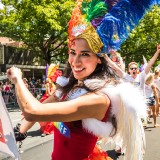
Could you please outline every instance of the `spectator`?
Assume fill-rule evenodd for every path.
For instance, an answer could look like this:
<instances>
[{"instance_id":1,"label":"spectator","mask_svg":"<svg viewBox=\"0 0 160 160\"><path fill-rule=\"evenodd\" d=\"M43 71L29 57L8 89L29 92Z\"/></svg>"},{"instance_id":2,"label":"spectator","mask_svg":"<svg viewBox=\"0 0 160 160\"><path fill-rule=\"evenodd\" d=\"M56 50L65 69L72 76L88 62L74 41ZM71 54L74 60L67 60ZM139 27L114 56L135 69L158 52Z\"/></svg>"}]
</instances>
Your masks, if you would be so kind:
<instances>
[{"instance_id":1,"label":"spectator","mask_svg":"<svg viewBox=\"0 0 160 160\"><path fill-rule=\"evenodd\" d=\"M160 70L159 69L155 69L154 74L154 83L156 86L157 93L156 104L156 109L157 117L159 115L159 111L160 99L160 76L159 78Z\"/></svg>"},{"instance_id":2,"label":"spectator","mask_svg":"<svg viewBox=\"0 0 160 160\"><path fill-rule=\"evenodd\" d=\"M6 81L4 85L3 84L3 88L2 92L3 90L3 94L4 102L7 104L9 101L9 99L10 87L7 81Z\"/></svg>"},{"instance_id":3,"label":"spectator","mask_svg":"<svg viewBox=\"0 0 160 160\"><path fill-rule=\"evenodd\" d=\"M151 74L148 74L148 75L145 82L145 91L146 103L148 107L148 115L149 119L151 116L151 112L152 110L152 114L154 122L154 127L160 127L160 124L157 124L157 121L156 114L157 116L156 111L156 103L155 98L157 98L157 93L155 84L152 82L154 82L154 78L153 74L149 73Z\"/></svg>"}]
</instances>

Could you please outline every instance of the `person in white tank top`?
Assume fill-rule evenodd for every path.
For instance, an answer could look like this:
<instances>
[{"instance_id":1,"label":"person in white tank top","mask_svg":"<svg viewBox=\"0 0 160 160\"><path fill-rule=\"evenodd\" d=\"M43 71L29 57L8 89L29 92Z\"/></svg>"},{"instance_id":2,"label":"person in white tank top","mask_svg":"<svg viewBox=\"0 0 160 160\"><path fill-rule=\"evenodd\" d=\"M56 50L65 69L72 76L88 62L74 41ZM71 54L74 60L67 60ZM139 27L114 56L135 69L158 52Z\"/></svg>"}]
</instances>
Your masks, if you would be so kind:
<instances>
[{"instance_id":1,"label":"person in white tank top","mask_svg":"<svg viewBox=\"0 0 160 160\"><path fill-rule=\"evenodd\" d=\"M150 117L152 111L152 115L154 123L154 127L160 127L160 124L157 124L157 121L156 116L157 118L156 109L156 103L155 98L157 98L157 93L155 84L153 83L154 79L154 78L153 74L149 73L151 74L148 74L145 82L145 93L146 103L148 107L148 116Z\"/></svg>"},{"instance_id":2,"label":"person in white tank top","mask_svg":"<svg viewBox=\"0 0 160 160\"><path fill-rule=\"evenodd\" d=\"M160 115L159 111L160 101L160 76L159 78L160 70L159 69L155 69L154 74L154 84L156 85L157 95L158 93L158 98L156 100L156 112L158 116Z\"/></svg>"}]
</instances>

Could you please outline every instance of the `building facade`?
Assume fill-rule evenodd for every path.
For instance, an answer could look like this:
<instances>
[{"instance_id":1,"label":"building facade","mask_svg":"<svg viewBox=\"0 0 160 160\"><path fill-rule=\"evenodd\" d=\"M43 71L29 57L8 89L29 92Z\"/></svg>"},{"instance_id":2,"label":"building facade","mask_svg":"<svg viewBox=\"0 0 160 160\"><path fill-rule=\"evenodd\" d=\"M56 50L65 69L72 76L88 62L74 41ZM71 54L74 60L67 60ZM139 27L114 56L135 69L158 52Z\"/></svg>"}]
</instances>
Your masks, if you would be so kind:
<instances>
[{"instance_id":1,"label":"building facade","mask_svg":"<svg viewBox=\"0 0 160 160\"><path fill-rule=\"evenodd\" d=\"M41 59L32 52L33 51L21 49L20 46L23 44L20 42L16 42L11 40L11 39L4 37L0 37L0 74L3 75L5 74L7 69L13 66L15 66L21 69L24 77L37 78L44 79L44 78L46 74L46 66L45 61ZM63 69L63 64L61 68L60 66L60 69Z\"/></svg>"}]
</instances>

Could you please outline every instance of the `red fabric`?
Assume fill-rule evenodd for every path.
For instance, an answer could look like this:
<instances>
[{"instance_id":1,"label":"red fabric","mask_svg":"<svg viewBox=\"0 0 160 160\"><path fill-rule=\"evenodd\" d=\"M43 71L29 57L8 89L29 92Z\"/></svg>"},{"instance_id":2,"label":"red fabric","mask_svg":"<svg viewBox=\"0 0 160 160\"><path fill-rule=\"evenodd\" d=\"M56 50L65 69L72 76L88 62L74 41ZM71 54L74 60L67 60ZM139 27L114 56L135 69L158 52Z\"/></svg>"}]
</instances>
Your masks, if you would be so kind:
<instances>
[{"instance_id":1,"label":"red fabric","mask_svg":"<svg viewBox=\"0 0 160 160\"><path fill-rule=\"evenodd\" d=\"M47 99L49 96L45 93L40 100L41 104L45 99Z\"/></svg>"},{"instance_id":2,"label":"red fabric","mask_svg":"<svg viewBox=\"0 0 160 160\"><path fill-rule=\"evenodd\" d=\"M54 150L52 154L52 160L83 160L83 159L88 157L92 152L95 146L97 139L98 138L85 131L82 127L82 123L81 121L77 121L75 122L65 123L66 126L70 129L70 133L71 133L69 138L62 135L57 128L54 128Z\"/></svg>"},{"instance_id":3,"label":"red fabric","mask_svg":"<svg viewBox=\"0 0 160 160\"><path fill-rule=\"evenodd\" d=\"M10 88L7 84L4 89L5 92L6 90L6 92L10 90Z\"/></svg>"},{"instance_id":4,"label":"red fabric","mask_svg":"<svg viewBox=\"0 0 160 160\"><path fill-rule=\"evenodd\" d=\"M77 122L72 122L64 123L70 130L71 135L69 138L62 135L58 129L54 127L54 144L52 156L52 160L95 160L109 160L108 157L107 153L103 152L102 152L96 147L96 144L98 137L95 136L89 133L82 128L82 121L75 121ZM109 108L104 117L102 121L106 121L109 111L110 108ZM101 156L101 159L97 159L95 158L100 158Z\"/></svg>"},{"instance_id":5,"label":"red fabric","mask_svg":"<svg viewBox=\"0 0 160 160\"><path fill-rule=\"evenodd\" d=\"M2 122L0 118L0 141L4 143L6 143L3 131Z\"/></svg>"},{"instance_id":6,"label":"red fabric","mask_svg":"<svg viewBox=\"0 0 160 160\"><path fill-rule=\"evenodd\" d=\"M99 146L95 146L94 150L93 151L90 155L89 158L83 159L86 160L112 160L107 156L109 155L105 152L101 151L98 147Z\"/></svg>"}]
</instances>

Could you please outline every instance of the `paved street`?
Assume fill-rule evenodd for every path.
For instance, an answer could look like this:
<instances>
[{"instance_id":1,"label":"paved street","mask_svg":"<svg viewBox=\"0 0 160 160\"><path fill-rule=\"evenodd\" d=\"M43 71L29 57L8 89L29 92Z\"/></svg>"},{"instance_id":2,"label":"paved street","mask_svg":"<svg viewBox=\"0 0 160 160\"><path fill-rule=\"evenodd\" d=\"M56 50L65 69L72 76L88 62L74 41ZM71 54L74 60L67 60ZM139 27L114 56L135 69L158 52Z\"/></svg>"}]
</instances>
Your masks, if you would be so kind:
<instances>
[{"instance_id":1,"label":"paved street","mask_svg":"<svg viewBox=\"0 0 160 160\"><path fill-rule=\"evenodd\" d=\"M160 160L160 128L154 128L153 125L153 121L151 118L152 124L151 122L145 130L146 140L146 154L145 152L144 160ZM110 152L112 151L108 152L111 153L113 160L123 160L123 156L121 156L117 158L117 157L114 153L114 151ZM158 122L160 125L160 117L158 117Z\"/></svg>"},{"instance_id":2,"label":"paved street","mask_svg":"<svg viewBox=\"0 0 160 160\"><path fill-rule=\"evenodd\" d=\"M53 145L52 138L53 140L53 135L49 135L45 137L41 137L41 134L39 130L39 126L37 122L34 127L29 130L27 139L24 140L21 151L21 156L22 160L50 160L50 156L52 151ZM145 129L147 145L146 149L146 153L144 159L145 160L160 160L160 141L159 137L160 133L160 128L153 128L153 123L150 123L147 129ZM18 122L22 121L21 120L21 112L18 108L13 106L9 106L8 108L7 106L12 122L14 127ZM112 160L122 160L123 158L123 156L117 157L114 150L108 150L108 154L114 159ZM158 117L158 121L160 124L160 117Z\"/></svg>"}]
</instances>

